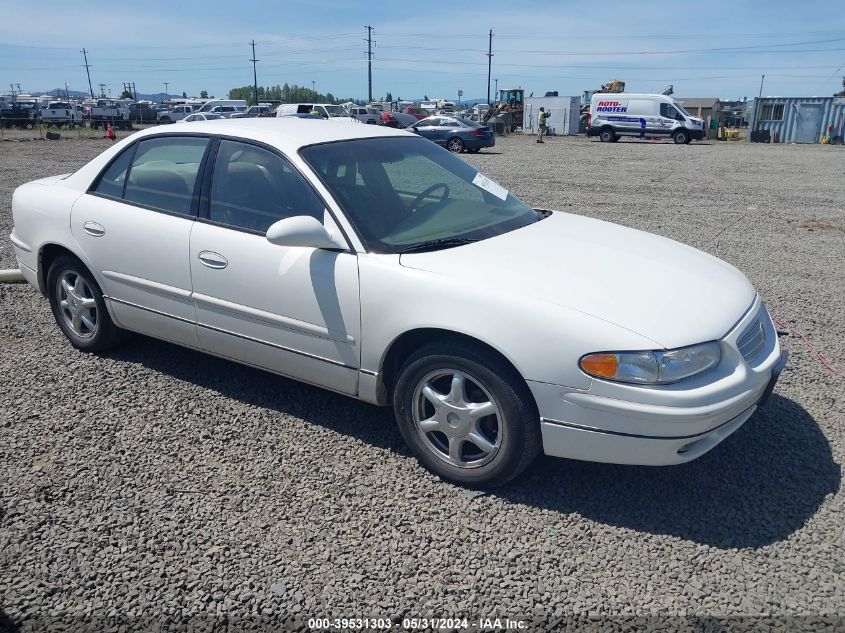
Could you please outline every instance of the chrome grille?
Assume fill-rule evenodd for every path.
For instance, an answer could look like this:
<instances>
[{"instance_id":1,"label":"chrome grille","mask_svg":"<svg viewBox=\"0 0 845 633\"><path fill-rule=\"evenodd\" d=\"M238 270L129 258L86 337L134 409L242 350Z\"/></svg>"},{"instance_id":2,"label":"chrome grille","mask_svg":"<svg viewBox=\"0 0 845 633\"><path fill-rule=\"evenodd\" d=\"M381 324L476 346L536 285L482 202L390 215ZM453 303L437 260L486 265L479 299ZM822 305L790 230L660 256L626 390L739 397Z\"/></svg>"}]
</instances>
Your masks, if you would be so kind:
<instances>
[{"instance_id":1,"label":"chrome grille","mask_svg":"<svg viewBox=\"0 0 845 633\"><path fill-rule=\"evenodd\" d=\"M760 354L764 349L766 341L765 331L763 325L762 320L758 318L744 330L737 340L737 347L744 360L748 363L753 362Z\"/></svg>"}]
</instances>

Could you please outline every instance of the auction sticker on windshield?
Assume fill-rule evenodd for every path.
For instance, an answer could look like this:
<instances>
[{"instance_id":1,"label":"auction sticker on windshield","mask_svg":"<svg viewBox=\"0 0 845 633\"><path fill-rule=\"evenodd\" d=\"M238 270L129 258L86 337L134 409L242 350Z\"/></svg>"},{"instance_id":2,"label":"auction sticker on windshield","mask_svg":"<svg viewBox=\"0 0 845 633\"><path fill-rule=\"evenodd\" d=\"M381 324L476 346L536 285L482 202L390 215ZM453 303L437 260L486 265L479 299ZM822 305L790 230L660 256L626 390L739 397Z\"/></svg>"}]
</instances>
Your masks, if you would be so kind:
<instances>
[{"instance_id":1,"label":"auction sticker on windshield","mask_svg":"<svg viewBox=\"0 0 845 633\"><path fill-rule=\"evenodd\" d=\"M471 183L487 191L502 200L506 200L509 192L505 188L479 173L478 172Z\"/></svg>"}]
</instances>

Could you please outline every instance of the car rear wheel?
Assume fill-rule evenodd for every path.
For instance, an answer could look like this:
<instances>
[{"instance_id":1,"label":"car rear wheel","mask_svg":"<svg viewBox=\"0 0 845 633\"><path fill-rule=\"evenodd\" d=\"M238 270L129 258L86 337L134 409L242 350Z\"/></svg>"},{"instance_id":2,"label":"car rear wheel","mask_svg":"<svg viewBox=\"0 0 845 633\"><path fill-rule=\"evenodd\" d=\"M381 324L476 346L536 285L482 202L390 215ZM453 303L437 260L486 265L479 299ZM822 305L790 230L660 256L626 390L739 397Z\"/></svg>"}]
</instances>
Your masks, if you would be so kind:
<instances>
[{"instance_id":1,"label":"car rear wheel","mask_svg":"<svg viewBox=\"0 0 845 633\"><path fill-rule=\"evenodd\" d=\"M65 255L57 258L50 266L47 277L48 294L54 317L59 327L74 347L84 351L95 352L107 350L120 342L124 336L124 331L115 326L108 313L102 293L94 278L80 260L73 256Z\"/></svg>"},{"instance_id":2,"label":"car rear wheel","mask_svg":"<svg viewBox=\"0 0 845 633\"><path fill-rule=\"evenodd\" d=\"M601 142L612 142L618 139L613 129L609 127L606 127L601 130L599 137Z\"/></svg>"},{"instance_id":3,"label":"car rear wheel","mask_svg":"<svg viewBox=\"0 0 845 633\"><path fill-rule=\"evenodd\" d=\"M401 369L394 393L394 410L401 433L421 464L444 479L471 487L490 487L503 484L520 474L531 462L540 450L539 418L532 398L522 378L503 360L495 354L466 344L441 342L427 345L411 356Z\"/></svg>"},{"instance_id":4,"label":"car rear wheel","mask_svg":"<svg viewBox=\"0 0 845 633\"><path fill-rule=\"evenodd\" d=\"M690 142L690 137L687 131L682 128L674 133L673 139L676 144L686 144Z\"/></svg>"},{"instance_id":5,"label":"car rear wheel","mask_svg":"<svg viewBox=\"0 0 845 633\"><path fill-rule=\"evenodd\" d=\"M458 137L454 137L449 139L447 143L447 149L454 153L461 153L464 149L464 144L462 140Z\"/></svg>"}]
</instances>

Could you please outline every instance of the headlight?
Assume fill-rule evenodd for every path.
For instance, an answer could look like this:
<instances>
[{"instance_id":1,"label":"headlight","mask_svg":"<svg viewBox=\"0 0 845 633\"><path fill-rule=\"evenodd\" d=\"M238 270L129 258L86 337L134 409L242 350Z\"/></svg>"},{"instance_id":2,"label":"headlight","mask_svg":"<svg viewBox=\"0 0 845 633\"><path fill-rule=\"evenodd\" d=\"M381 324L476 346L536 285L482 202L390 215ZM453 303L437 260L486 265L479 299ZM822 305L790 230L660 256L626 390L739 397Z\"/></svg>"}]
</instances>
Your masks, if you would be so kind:
<instances>
[{"instance_id":1,"label":"headlight","mask_svg":"<svg viewBox=\"0 0 845 633\"><path fill-rule=\"evenodd\" d=\"M714 341L677 349L660 351L622 352L608 352L588 354L582 357L579 362L581 369L587 374L595 377L613 381L638 384L664 384L676 382L705 371L717 365L721 357L720 345Z\"/></svg>"}]
</instances>

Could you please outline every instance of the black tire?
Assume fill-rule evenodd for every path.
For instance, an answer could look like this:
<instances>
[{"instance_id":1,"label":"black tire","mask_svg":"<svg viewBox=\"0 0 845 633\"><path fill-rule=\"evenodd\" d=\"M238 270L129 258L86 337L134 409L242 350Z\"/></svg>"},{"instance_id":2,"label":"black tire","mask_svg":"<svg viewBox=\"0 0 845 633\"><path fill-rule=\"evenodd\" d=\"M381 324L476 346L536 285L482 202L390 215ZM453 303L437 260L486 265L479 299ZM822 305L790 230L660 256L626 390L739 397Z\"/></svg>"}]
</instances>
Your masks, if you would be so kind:
<instances>
[{"instance_id":1,"label":"black tire","mask_svg":"<svg viewBox=\"0 0 845 633\"><path fill-rule=\"evenodd\" d=\"M464 151L464 142L460 138L456 137L452 137L447 141L446 148L450 151L454 153L460 153Z\"/></svg>"},{"instance_id":2,"label":"black tire","mask_svg":"<svg viewBox=\"0 0 845 633\"><path fill-rule=\"evenodd\" d=\"M534 401L522 377L507 363L495 354L467 343L451 341L435 341L424 346L409 357L401 368L393 396L395 416L404 439L422 465L442 478L460 485L476 488L485 488L499 486L518 476L540 452L541 440L539 417ZM421 401L423 407L428 406L421 393L422 385L433 374L445 371L447 379L449 371L459 372L466 377L465 385L472 386L474 394L481 394L482 400L467 397L475 403L487 398L496 406L496 413L480 420L477 425L489 423L495 427L495 434L485 433L488 439L497 443L497 448L488 453L487 461L480 460L478 465L461 467L448 462L448 449L437 450L435 443L449 437L438 431L424 433L418 428L414 413ZM461 438L459 452L462 458L467 443Z\"/></svg>"},{"instance_id":3,"label":"black tire","mask_svg":"<svg viewBox=\"0 0 845 633\"><path fill-rule=\"evenodd\" d=\"M599 138L601 142L615 142L618 138L614 131L611 127L605 127L600 130Z\"/></svg>"},{"instance_id":4,"label":"black tire","mask_svg":"<svg viewBox=\"0 0 845 633\"><path fill-rule=\"evenodd\" d=\"M99 352L107 350L122 342L126 337L127 333L115 325L109 315L101 290L92 275L79 259L70 255L63 255L56 258L50 266L47 276L47 292L53 314L58 326L74 347L87 352ZM60 306L59 287L60 279L66 276L78 276L84 281L91 298L95 301L96 314L94 321L95 327L88 335L81 335L74 330L64 309Z\"/></svg>"},{"instance_id":5,"label":"black tire","mask_svg":"<svg viewBox=\"0 0 845 633\"><path fill-rule=\"evenodd\" d=\"M690 136L687 130L682 128L676 131L673 135L673 139L676 144L688 144L690 141Z\"/></svg>"}]
</instances>

